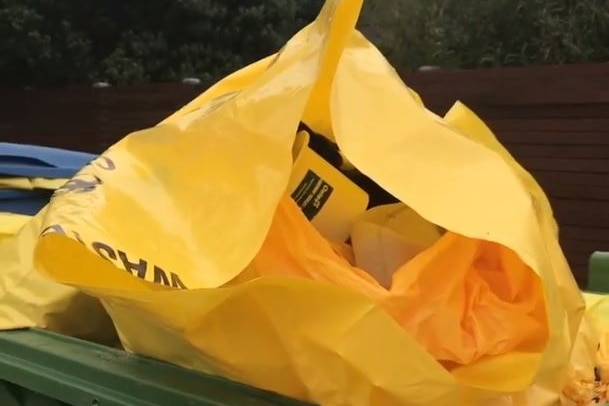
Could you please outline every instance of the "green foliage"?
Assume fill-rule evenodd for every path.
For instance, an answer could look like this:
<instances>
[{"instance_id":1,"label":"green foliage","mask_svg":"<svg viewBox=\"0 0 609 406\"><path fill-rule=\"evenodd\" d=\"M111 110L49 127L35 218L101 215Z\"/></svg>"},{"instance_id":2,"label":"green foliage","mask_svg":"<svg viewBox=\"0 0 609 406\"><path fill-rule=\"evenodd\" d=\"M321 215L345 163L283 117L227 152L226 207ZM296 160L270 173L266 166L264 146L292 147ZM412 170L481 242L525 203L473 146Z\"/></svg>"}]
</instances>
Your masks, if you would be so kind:
<instances>
[{"instance_id":1,"label":"green foliage","mask_svg":"<svg viewBox=\"0 0 609 406\"><path fill-rule=\"evenodd\" d=\"M246 64L278 50L290 36L313 19L324 0L0 0L0 85L37 86L60 86L68 84L89 84L95 81L108 81L115 84L178 81L185 77L196 77L206 81L213 81ZM609 57L609 0L366 0L359 27L383 52L394 65L402 68L429 65L469 68L483 66L543 64L607 61Z\"/></svg>"},{"instance_id":2,"label":"green foliage","mask_svg":"<svg viewBox=\"0 0 609 406\"><path fill-rule=\"evenodd\" d=\"M400 67L417 67L423 65L470 68L484 66L514 66L521 65L596 62L609 60L609 0L587 0L583 1L565 0L388 0L388 6L377 6L366 18L373 24L382 24L390 34L376 43Z\"/></svg>"},{"instance_id":3,"label":"green foliage","mask_svg":"<svg viewBox=\"0 0 609 406\"><path fill-rule=\"evenodd\" d=\"M0 0L0 85L13 85L54 86L87 83L102 80L117 84L178 81L185 77L197 77L205 81L214 80L248 63L277 51L290 36L314 17L323 0L46 0Z\"/></svg>"}]
</instances>

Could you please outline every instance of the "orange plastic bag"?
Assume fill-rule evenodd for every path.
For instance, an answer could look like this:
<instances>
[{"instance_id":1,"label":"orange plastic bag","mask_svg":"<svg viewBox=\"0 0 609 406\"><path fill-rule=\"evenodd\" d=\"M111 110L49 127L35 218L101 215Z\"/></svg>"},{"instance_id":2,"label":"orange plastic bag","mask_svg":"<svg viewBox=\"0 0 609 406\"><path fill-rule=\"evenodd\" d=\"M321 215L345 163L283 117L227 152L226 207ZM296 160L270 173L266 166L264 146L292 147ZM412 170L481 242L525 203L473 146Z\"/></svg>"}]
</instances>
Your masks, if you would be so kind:
<instances>
[{"instance_id":1,"label":"orange plastic bag","mask_svg":"<svg viewBox=\"0 0 609 406\"><path fill-rule=\"evenodd\" d=\"M240 282L257 277L278 276L302 277L333 284L358 292L379 303L438 360L449 366L455 364L468 365L486 356L501 355L512 351L538 352L543 349L548 338L545 307L540 278L510 250L497 244L473 239L448 232L430 248L404 265L396 273L391 287L388 291L364 271L352 266L310 224L295 203L287 196L281 200L265 242L246 273L241 275Z\"/></svg>"}]
</instances>

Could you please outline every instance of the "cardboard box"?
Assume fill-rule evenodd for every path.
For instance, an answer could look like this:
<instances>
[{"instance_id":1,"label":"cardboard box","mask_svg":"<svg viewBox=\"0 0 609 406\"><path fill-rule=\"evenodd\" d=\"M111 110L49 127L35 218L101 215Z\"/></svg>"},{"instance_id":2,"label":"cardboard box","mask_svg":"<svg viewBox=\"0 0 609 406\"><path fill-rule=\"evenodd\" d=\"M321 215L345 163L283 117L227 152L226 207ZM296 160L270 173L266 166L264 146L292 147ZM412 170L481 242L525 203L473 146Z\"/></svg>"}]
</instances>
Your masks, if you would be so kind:
<instances>
[{"instance_id":1,"label":"cardboard box","mask_svg":"<svg viewBox=\"0 0 609 406\"><path fill-rule=\"evenodd\" d=\"M369 199L368 194L337 169L309 147L310 135L305 131L301 131L297 135L294 145L294 164L288 188L292 197L301 209L305 215L323 236L330 240L337 241L344 241L349 238L353 221L366 211Z\"/></svg>"}]
</instances>

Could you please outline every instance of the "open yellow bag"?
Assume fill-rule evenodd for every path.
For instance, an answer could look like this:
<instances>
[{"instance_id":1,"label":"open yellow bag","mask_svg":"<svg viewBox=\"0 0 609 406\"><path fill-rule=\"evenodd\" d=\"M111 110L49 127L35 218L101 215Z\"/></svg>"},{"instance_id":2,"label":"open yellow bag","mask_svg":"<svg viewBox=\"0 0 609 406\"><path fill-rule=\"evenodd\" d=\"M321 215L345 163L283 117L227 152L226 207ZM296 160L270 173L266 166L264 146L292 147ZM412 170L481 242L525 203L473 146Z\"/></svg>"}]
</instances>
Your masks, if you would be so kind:
<instances>
[{"instance_id":1,"label":"open yellow bag","mask_svg":"<svg viewBox=\"0 0 609 406\"><path fill-rule=\"evenodd\" d=\"M34 249L39 236L44 215L44 210L23 223L14 235L0 238L0 330L7 330L34 327L41 328L89 340L110 344L116 344L116 332L110 319L98 299L86 295L74 288L60 284L35 271L34 266Z\"/></svg>"},{"instance_id":2,"label":"open yellow bag","mask_svg":"<svg viewBox=\"0 0 609 406\"><path fill-rule=\"evenodd\" d=\"M76 176L55 196L47 213L35 258L49 276L102 299L115 323L126 349L324 405L556 405L567 374L568 360L584 304L560 250L550 206L538 185L508 154L479 119L459 104L443 120L427 111L415 93L409 90L379 52L354 28L362 0L328 0L317 20L293 37L280 52L231 75L158 126L129 135ZM292 163L292 147L300 120L335 141L350 163L423 217L449 231L433 245L397 270L389 290L344 258L310 224L286 194Z\"/></svg>"},{"instance_id":3,"label":"open yellow bag","mask_svg":"<svg viewBox=\"0 0 609 406\"><path fill-rule=\"evenodd\" d=\"M585 406L598 404L603 405L609 403L609 295L603 294L583 293L586 304L586 312L575 342L574 348L572 353L568 378L563 388L563 404L570 406Z\"/></svg>"},{"instance_id":4,"label":"open yellow bag","mask_svg":"<svg viewBox=\"0 0 609 406\"><path fill-rule=\"evenodd\" d=\"M56 282L34 270L34 250L40 233L46 208L34 216L0 211L0 330L8 330L35 327L106 344L116 345L118 340L112 321L98 299L89 296L72 287L66 286ZM34 178L1 178L0 189L4 186L23 189L55 189L62 185L66 180Z\"/></svg>"},{"instance_id":5,"label":"open yellow bag","mask_svg":"<svg viewBox=\"0 0 609 406\"><path fill-rule=\"evenodd\" d=\"M4 212L0 212L0 241L5 238L11 237L17 233L31 218L31 216L19 214Z\"/></svg>"}]
</instances>

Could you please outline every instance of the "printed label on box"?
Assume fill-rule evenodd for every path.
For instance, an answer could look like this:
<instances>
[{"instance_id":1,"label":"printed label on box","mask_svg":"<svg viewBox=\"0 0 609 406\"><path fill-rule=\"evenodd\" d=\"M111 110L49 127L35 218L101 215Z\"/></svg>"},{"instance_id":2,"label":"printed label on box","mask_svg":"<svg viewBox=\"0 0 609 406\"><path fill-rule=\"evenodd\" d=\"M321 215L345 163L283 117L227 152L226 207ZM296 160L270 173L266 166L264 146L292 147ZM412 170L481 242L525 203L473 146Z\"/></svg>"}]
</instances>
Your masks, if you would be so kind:
<instances>
[{"instance_id":1,"label":"printed label on box","mask_svg":"<svg viewBox=\"0 0 609 406\"><path fill-rule=\"evenodd\" d=\"M302 210L308 220L312 220L321 210L331 195L334 189L331 185L326 182L319 176L309 169L306 174L291 196Z\"/></svg>"}]
</instances>

